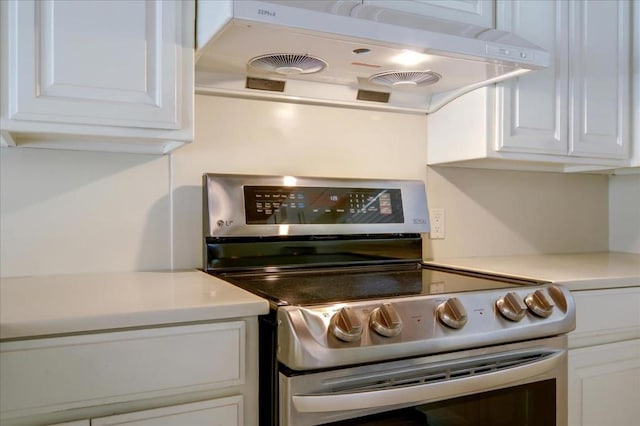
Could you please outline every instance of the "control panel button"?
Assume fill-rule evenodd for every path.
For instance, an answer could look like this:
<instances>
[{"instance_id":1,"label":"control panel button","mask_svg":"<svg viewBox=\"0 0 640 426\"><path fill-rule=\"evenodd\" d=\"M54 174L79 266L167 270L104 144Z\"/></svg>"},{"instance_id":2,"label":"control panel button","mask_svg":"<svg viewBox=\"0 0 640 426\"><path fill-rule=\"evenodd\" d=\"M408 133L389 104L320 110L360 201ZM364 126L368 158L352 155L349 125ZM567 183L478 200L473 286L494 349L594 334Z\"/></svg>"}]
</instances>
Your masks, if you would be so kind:
<instances>
[{"instance_id":1,"label":"control panel button","mask_svg":"<svg viewBox=\"0 0 640 426\"><path fill-rule=\"evenodd\" d=\"M526 315L527 307L522 298L516 292L510 292L496 301L496 306L501 315L507 319L516 322L521 320Z\"/></svg>"},{"instance_id":2,"label":"control panel button","mask_svg":"<svg viewBox=\"0 0 640 426\"><path fill-rule=\"evenodd\" d=\"M554 306L547 296L543 290L539 289L525 297L525 302L528 308L536 315L543 318L547 318L552 314Z\"/></svg>"},{"instance_id":3,"label":"control panel button","mask_svg":"<svg viewBox=\"0 0 640 426\"><path fill-rule=\"evenodd\" d=\"M399 335L402 330L402 323L401 319L393 305L390 303L384 303L383 305L373 310L370 316L370 327L377 333L386 337L391 337Z\"/></svg>"},{"instance_id":4,"label":"control panel button","mask_svg":"<svg viewBox=\"0 0 640 426\"><path fill-rule=\"evenodd\" d=\"M331 317L329 329L332 334L339 339L346 342L352 342L360 339L362 332L362 324L351 307L344 307Z\"/></svg>"},{"instance_id":5,"label":"control panel button","mask_svg":"<svg viewBox=\"0 0 640 426\"><path fill-rule=\"evenodd\" d=\"M460 329L467 323L467 314L465 308L458 298L453 297L439 305L436 310L439 320L447 326L456 329Z\"/></svg>"}]
</instances>

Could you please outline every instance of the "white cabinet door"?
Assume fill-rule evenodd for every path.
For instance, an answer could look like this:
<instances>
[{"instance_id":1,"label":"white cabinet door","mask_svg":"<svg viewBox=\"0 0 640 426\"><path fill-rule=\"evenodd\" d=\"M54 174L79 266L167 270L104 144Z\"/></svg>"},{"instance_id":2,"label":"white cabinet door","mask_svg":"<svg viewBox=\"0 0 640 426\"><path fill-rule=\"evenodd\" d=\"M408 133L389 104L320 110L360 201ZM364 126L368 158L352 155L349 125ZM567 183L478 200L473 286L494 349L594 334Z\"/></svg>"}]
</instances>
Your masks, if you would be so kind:
<instances>
[{"instance_id":1,"label":"white cabinet door","mask_svg":"<svg viewBox=\"0 0 640 426\"><path fill-rule=\"evenodd\" d=\"M574 2L547 0L498 0L496 4L497 28L512 32L550 51L552 60L549 68L524 75L462 96L428 118L428 164L521 170L581 172L625 167L632 163L630 149L631 134L640 132L631 131L630 12L631 2L620 0Z\"/></svg>"},{"instance_id":2,"label":"white cabinet door","mask_svg":"<svg viewBox=\"0 0 640 426\"><path fill-rule=\"evenodd\" d=\"M367 4L417 14L466 23L487 27L493 27L494 4L494 0L383 0L364 0L362 4Z\"/></svg>"},{"instance_id":3,"label":"white cabinet door","mask_svg":"<svg viewBox=\"0 0 640 426\"><path fill-rule=\"evenodd\" d=\"M568 145L567 117L569 49L568 18L568 2L518 0L499 2L497 27L514 33L552 53L549 67L508 81L498 85L497 98L498 102L497 147L499 151L566 154Z\"/></svg>"},{"instance_id":4,"label":"white cabinet door","mask_svg":"<svg viewBox=\"0 0 640 426\"><path fill-rule=\"evenodd\" d=\"M636 168L631 170L636 173L640 173L640 2L636 1L633 8L632 27L633 32L632 36L633 56L632 61L633 63L632 68L633 80L632 84L633 88L633 96L632 107L633 115L631 119L632 125L632 135L633 139L632 148L632 165Z\"/></svg>"},{"instance_id":5,"label":"white cabinet door","mask_svg":"<svg viewBox=\"0 0 640 426\"><path fill-rule=\"evenodd\" d=\"M230 397L173 406L99 418L91 419L91 426L127 425L132 426L236 426L243 425L243 403L241 395Z\"/></svg>"},{"instance_id":6,"label":"white cabinet door","mask_svg":"<svg viewBox=\"0 0 640 426\"><path fill-rule=\"evenodd\" d=\"M570 38L572 42L570 52L571 63L569 76L572 105L570 117L569 155L611 158L629 158L629 135L630 99L630 1L591 0L583 2L570 2Z\"/></svg>"},{"instance_id":7,"label":"white cabinet door","mask_svg":"<svg viewBox=\"0 0 640 426\"><path fill-rule=\"evenodd\" d=\"M569 374L569 404L568 408L569 420L569 426L600 426L604 425L627 426L637 425L640 417L640 404L638 404L638 395L640 395L640 339L623 342L569 350L568 360Z\"/></svg>"},{"instance_id":8,"label":"white cabinet door","mask_svg":"<svg viewBox=\"0 0 640 426\"><path fill-rule=\"evenodd\" d=\"M175 19L177 4L160 0L83 2L59 0L49 1L27 1L11 2L10 14L16 17L11 34L15 48L13 63L17 72L10 74L10 89L15 90L14 101L10 105L9 115L11 119L175 129L180 126L177 120L174 83L176 79Z\"/></svg>"},{"instance_id":9,"label":"white cabinet door","mask_svg":"<svg viewBox=\"0 0 640 426\"><path fill-rule=\"evenodd\" d=\"M628 159L629 154L630 77L629 69L630 35L630 3L625 1L610 1L568 2L516 0L498 3L498 27L512 32L554 53L551 67L499 85L498 99L502 101L498 109L498 150L603 158Z\"/></svg>"},{"instance_id":10,"label":"white cabinet door","mask_svg":"<svg viewBox=\"0 0 640 426\"><path fill-rule=\"evenodd\" d=\"M2 101L2 115L3 145L18 145L57 148L68 140L67 149L103 149L99 145L110 138L133 145L129 152L163 152L192 139L193 45L193 2L168 0L79 1L72 0L13 0L2 2ZM163 146L152 148L152 141L157 141ZM91 135L99 139L90 147ZM51 143L42 145L43 140Z\"/></svg>"}]
</instances>

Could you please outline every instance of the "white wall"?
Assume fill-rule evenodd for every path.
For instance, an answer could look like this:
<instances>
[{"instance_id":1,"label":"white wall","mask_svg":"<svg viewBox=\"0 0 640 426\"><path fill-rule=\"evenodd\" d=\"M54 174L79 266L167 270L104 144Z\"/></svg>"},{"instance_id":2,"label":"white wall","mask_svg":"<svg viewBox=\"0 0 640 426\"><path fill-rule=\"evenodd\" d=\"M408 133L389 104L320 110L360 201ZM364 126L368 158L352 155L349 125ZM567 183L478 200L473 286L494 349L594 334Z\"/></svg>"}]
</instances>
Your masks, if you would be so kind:
<instances>
[{"instance_id":1,"label":"white wall","mask_svg":"<svg viewBox=\"0 0 640 426\"><path fill-rule=\"evenodd\" d=\"M439 167L430 170L428 177L428 190L431 207L443 207L446 214L446 238L442 240L432 240L427 255L435 258L570 252L606 251L608 247L608 182L606 176L592 175L524 172L447 168Z\"/></svg>"},{"instance_id":2,"label":"white wall","mask_svg":"<svg viewBox=\"0 0 640 426\"><path fill-rule=\"evenodd\" d=\"M609 191L609 209L610 213L609 236L609 246L612 251L632 252L640 254L640 174L628 175L612 176L610 180Z\"/></svg>"},{"instance_id":3,"label":"white wall","mask_svg":"<svg viewBox=\"0 0 640 426\"><path fill-rule=\"evenodd\" d=\"M201 174L207 172L252 173L426 179L431 206L447 209L447 239L428 242L426 256L436 257L593 251L608 249L608 181L606 176L553 174L457 169L426 169L426 116L201 96L196 96L196 141L168 156L152 156L2 148L0 154L0 276L62 273L192 268L201 266Z\"/></svg>"},{"instance_id":4,"label":"white wall","mask_svg":"<svg viewBox=\"0 0 640 426\"><path fill-rule=\"evenodd\" d=\"M424 116L322 107L202 96L196 98L196 128L195 141L189 146L176 151L173 157L174 163L175 267L184 268L201 264L201 181L203 172L352 177L410 178L424 180L426 175L426 122Z\"/></svg>"},{"instance_id":5,"label":"white wall","mask_svg":"<svg viewBox=\"0 0 640 426\"><path fill-rule=\"evenodd\" d=\"M5 276L40 274L166 269L169 265L170 206L168 197L169 179L169 157L49 150L2 148L0 152L0 275Z\"/></svg>"}]
</instances>

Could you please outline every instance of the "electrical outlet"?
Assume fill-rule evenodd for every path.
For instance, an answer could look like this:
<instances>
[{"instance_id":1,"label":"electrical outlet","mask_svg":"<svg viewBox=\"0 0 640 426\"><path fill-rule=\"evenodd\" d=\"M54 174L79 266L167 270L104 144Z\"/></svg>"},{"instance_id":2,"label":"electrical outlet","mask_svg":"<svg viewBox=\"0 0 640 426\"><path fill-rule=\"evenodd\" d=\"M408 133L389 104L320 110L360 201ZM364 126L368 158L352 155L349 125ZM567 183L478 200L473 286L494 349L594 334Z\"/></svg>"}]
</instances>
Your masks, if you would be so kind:
<instances>
[{"instance_id":1,"label":"electrical outlet","mask_svg":"<svg viewBox=\"0 0 640 426\"><path fill-rule=\"evenodd\" d=\"M433 208L429 210L430 214L430 228L431 226L430 235L430 239L445 239L445 210L442 208Z\"/></svg>"}]
</instances>

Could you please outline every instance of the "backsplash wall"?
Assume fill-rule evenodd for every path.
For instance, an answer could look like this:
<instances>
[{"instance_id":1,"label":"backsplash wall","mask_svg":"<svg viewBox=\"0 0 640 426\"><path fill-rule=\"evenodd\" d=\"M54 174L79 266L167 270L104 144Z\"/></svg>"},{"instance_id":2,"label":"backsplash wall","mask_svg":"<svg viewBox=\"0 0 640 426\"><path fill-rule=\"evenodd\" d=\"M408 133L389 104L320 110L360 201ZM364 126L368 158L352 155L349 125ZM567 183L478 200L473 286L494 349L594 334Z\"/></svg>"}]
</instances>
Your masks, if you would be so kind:
<instances>
[{"instance_id":1,"label":"backsplash wall","mask_svg":"<svg viewBox=\"0 0 640 426\"><path fill-rule=\"evenodd\" d=\"M600 251L609 247L608 219L609 195L608 176L436 168L426 168L426 116L203 96L196 96L196 141L168 156L152 156L63 151L4 149L0 152L0 276L11 276L90 272L195 268L201 266L201 176L203 172L310 175L425 179L431 206L446 208L446 239L426 242L426 256L436 257Z\"/></svg>"},{"instance_id":2,"label":"backsplash wall","mask_svg":"<svg viewBox=\"0 0 640 426\"><path fill-rule=\"evenodd\" d=\"M2 148L0 155L0 276L15 276L106 271L119 271L165 269L170 265L170 250L169 157L56 150Z\"/></svg>"},{"instance_id":3,"label":"backsplash wall","mask_svg":"<svg viewBox=\"0 0 640 426\"><path fill-rule=\"evenodd\" d=\"M574 252L604 251L608 250L608 176L595 175L465 169L439 167L429 169L427 184L431 207L444 207L446 215L446 239L431 241L431 252L426 254L434 258Z\"/></svg>"},{"instance_id":4,"label":"backsplash wall","mask_svg":"<svg viewBox=\"0 0 640 426\"><path fill-rule=\"evenodd\" d=\"M633 175L619 175L611 177L609 187L609 208L610 212L609 239L609 244L610 250L636 253L640 254L640 174Z\"/></svg>"}]
</instances>

